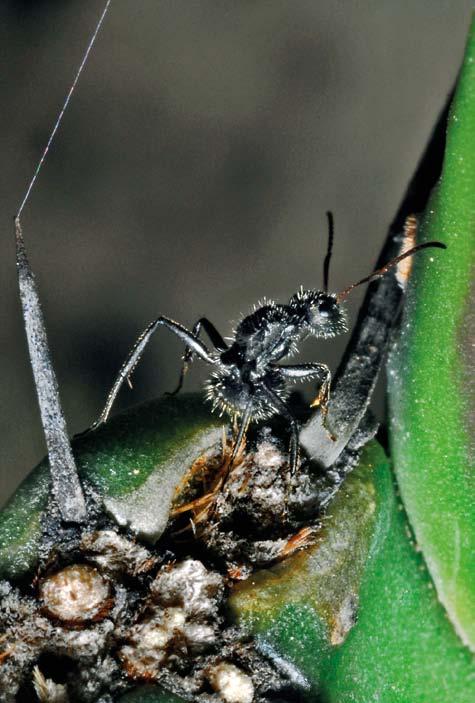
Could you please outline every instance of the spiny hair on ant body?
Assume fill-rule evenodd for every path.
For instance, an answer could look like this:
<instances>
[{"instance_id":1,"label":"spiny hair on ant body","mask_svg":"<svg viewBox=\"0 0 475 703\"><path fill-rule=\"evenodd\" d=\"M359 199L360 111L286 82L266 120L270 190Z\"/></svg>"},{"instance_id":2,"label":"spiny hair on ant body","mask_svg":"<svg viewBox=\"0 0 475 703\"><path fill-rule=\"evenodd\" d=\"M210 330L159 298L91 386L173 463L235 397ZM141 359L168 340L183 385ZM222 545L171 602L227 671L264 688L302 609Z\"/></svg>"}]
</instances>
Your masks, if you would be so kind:
<instances>
[{"instance_id":1,"label":"spiny hair on ant body","mask_svg":"<svg viewBox=\"0 0 475 703\"><path fill-rule=\"evenodd\" d=\"M169 395L174 395L181 390L185 374L195 355L214 368L206 384L206 395L213 405L213 409L239 420L239 428L231 455L230 466L236 456L250 422L266 420L277 414L287 420L290 430L289 464L291 474L295 473L299 459L299 430L297 422L288 406L289 385L293 382L315 380L319 385L318 394L312 405L320 407L324 424L326 420L331 378L330 370L326 365L318 362L292 365L278 363L297 351L299 342L308 337L327 339L347 331L346 314L341 304L355 287L384 275L401 261L427 247L446 248L440 242L427 242L411 248L359 281L336 294L328 293L328 276L333 243L333 218L331 213L327 213L329 228L328 243L323 272L323 289L306 290L302 288L284 305L267 300L239 322L228 344L211 322L203 316L196 322L191 331L168 317L160 316L149 325L140 336L122 366L109 394L103 411L91 429L95 429L107 420L116 397L124 381L129 379L153 333L161 326L167 327L186 344L178 387ZM209 349L200 338L201 331L206 332L214 349Z\"/></svg>"}]
</instances>

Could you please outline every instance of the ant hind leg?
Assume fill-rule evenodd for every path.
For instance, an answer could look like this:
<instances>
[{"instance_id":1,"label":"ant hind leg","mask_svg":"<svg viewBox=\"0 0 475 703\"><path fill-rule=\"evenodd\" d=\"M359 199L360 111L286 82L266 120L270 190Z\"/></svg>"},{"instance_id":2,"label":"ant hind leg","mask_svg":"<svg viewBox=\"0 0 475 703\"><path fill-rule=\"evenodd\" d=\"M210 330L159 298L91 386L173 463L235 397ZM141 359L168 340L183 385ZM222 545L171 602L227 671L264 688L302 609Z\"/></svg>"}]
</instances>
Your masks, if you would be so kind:
<instances>
[{"instance_id":1,"label":"ant hind leg","mask_svg":"<svg viewBox=\"0 0 475 703\"><path fill-rule=\"evenodd\" d=\"M195 324L192 329L192 335L198 339L202 328L207 334L215 348L220 351L223 351L228 348L226 343L214 325L206 318L202 316ZM175 396L180 392L183 386L185 376L193 359L194 353L193 349L191 347L187 346L182 358L182 365L178 383L175 389L170 392L166 392L166 396Z\"/></svg>"}]
</instances>

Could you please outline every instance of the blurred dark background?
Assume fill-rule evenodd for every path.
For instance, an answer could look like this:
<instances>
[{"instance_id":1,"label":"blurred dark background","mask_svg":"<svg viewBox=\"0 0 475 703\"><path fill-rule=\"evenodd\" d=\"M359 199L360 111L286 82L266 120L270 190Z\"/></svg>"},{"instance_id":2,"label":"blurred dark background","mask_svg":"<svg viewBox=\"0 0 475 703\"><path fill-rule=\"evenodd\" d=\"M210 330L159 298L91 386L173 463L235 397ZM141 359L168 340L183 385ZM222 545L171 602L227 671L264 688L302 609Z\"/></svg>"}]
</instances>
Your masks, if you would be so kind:
<instances>
[{"instance_id":1,"label":"blurred dark background","mask_svg":"<svg viewBox=\"0 0 475 703\"><path fill-rule=\"evenodd\" d=\"M23 215L25 237L38 282L70 433L80 431L96 417L119 366L139 331L161 312L189 325L204 313L227 335L232 323L263 295L285 301L299 286L320 287L326 236L325 209L335 211L336 239L330 284L335 291L370 271L386 231L458 70L470 17L471 0L353 1L331 0L288 2L115 0L39 180ZM0 4L1 231L0 248L1 321L0 501L4 501L45 450L18 302L11 224L102 7L102 0L9 1ZM120 408L175 387L182 348L171 334L159 332L134 377L134 391L123 390ZM326 360L334 369L346 340L319 344L310 340L303 345L302 359ZM197 362L187 379L187 389L200 388L206 369ZM363 290L350 301L353 320ZM381 391L376 410L383 408Z\"/></svg>"}]
</instances>

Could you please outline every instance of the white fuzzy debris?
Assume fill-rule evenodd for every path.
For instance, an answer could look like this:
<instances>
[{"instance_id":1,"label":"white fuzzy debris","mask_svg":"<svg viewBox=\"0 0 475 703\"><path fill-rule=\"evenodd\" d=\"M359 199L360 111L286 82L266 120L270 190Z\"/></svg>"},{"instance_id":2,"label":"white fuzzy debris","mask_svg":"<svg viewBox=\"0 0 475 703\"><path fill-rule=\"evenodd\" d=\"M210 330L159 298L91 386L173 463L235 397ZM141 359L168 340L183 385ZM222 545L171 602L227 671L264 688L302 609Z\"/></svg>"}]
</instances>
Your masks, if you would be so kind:
<instances>
[{"instance_id":1,"label":"white fuzzy debris","mask_svg":"<svg viewBox=\"0 0 475 703\"><path fill-rule=\"evenodd\" d=\"M151 586L151 594L154 601L166 606L180 606L184 608L187 616L199 620L203 619L207 620L215 616L222 599L224 589L222 576L216 572L208 571L200 561L188 559L168 570L161 571Z\"/></svg>"},{"instance_id":2,"label":"white fuzzy debris","mask_svg":"<svg viewBox=\"0 0 475 703\"><path fill-rule=\"evenodd\" d=\"M85 552L88 559L102 570L111 574L127 573L133 576L149 571L156 564L156 560L146 548L111 530L104 530L88 534L83 537L81 544L81 550Z\"/></svg>"},{"instance_id":3,"label":"white fuzzy debris","mask_svg":"<svg viewBox=\"0 0 475 703\"><path fill-rule=\"evenodd\" d=\"M52 630L50 643L57 653L66 656L70 656L73 652L74 659L84 661L88 660L91 662L101 656L107 649L114 627L114 623L108 619L90 627L75 629L70 629L63 627L56 627Z\"/></svg>"},{"instance_id":4,"label":"white fuzzy debris","mask_svg":"<svg viewBox=\"0 0 475 703\"><path fill-rule=\"evenodd\" d=\"M192 623L186 625L184 633L187 644L192 653L200 653L205 651L217 641L218 636L215 628L210 625L198 623Z\"/></svg>"},{"instance_id":5,"label":"white fuzzy debris","mask_svg":"<svg viewBox=\"0 0 475 703\"><path fill-rule=\"evenodd\" d=\"M258 651L262 652L264 656L271 660L278 670L288 677L291 682L298 688L308 690L311 688L310 684L306 678L296 666L276 652L272 646L267 642L258 639L257 644Z\"/></svg>"},{"instance_id":6,"label":"white fuzzy debris","mask_svg":"<svg viewBox=\"0 0 475 703\"><path fill-rule=\"evenodd\" d=\"M46 679L38 667L36 665L33 670L33 685L39 701L42 703L69 703L69 698L65 686L56 683L50 679Z\"/></svg>"},{"instance_id":7,"label":"white fuzzy debris","mask_svg":"<svg viewBox=\"0 0 475 703\"><path fill-rule=\"evenodd\" d=\"M168 608L164 610L158 609L150 615L149 619L131 628L126 645L120 650L119 655L122 660L126 670L132 677L137 678L151 679L157 676L167 658L171 643L175 639L182 640L185 621L185 615L183 610L179 608Z\"/></svg>"},{"instance_id":8,"label":"white fuzzy debris","mask_svg":"<svg viewBox=\"0 0 475 703\"><path fill-rule=\"evenodd\" d=\"M355 624L357 611L358 599L356 594L349 594L345 599L341 605L339 612L336 614L331 632L331 644L335 646L340 645L344 642L349 632Z\"/></svg>"},{"instance_id":9,"label":"white fuzzy debris","mask_svg":"<svg viewBox=\"0 0 475 703\"><path fill-rule=\"evenodd\" d=\"M259 445L257 450L254 455L254 461L260 468L267 469L272 469L276 471L284 464L285 459L282 453L272 442L266 441L262 441Z\"/></svg>"},{"instance_id":10,"label":"white fuzzy debris","mask_svg":"<svg viewBox=\"0 0 475 703\"><path fill-rule=\"evenodd\" d=\"M158 680L162 669L166 666L171 658L185 658L190 655L201 654L217 643L219 635L218 614L224 592L223 577L218 573L208 571L200 561L188 559L180 563L163 568L151 585L151 594L154 605L149 604L144 617L128 631L125 644L119 652L119 656L128 675L136 679L149 680Z\"/></svg>"},{"instance_id":11,"label":"white fuzzy debris","mask_svg":"<svg viewBox=\"0 0 475 703\"><path fill-rule=\"evenodd\" d=\"M221 696L226 703L252 703L254 696L254 686L251 677L233 664L227 662L223 662L209 669L208 678L215 691Z\"/></svg>"}]
</instances>

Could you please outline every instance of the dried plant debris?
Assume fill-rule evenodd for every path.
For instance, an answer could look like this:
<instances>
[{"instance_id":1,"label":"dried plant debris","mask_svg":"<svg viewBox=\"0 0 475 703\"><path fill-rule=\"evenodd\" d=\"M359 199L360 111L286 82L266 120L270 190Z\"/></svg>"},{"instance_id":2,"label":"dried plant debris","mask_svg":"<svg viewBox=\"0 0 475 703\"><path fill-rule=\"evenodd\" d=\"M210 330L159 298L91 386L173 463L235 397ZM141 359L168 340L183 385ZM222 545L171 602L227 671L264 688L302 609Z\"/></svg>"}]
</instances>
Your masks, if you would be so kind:
<instances>
[{"instance_id":1,"label":"dried plant debris","mask_svg":"<svg viewBox=\"0 0 475 703\"><path fill-rule=\"evenodd\" d=\"M315 541L323 511L347 475L358 463L361 449L375 434L378 424L367 414L360 427L354 434L331 470L319 473L311 463L304 461L289 485L287 453L285 447L267 430L262 431L256 442L254 450L239 454L223 483L218 469L218 491L199 461L192 468L189 474L189 483L181 487L172 515L176 520L170 531L177 538L198 540L227 575L236 580L247 578L254 568L262 567L283 559ZM227 470L225 454L221 465Z\"/></svg>"},{"instance_id":2,"label":"dried plant debris","mask_svg":"<svg viewBox=\"0 0 475 703\"><path fill-rule=\"evenodd\" d=\"M38 667L36 666L33 671L33 683L35 691L39 701L42 703L68 703L69 701L65 686L61 684L57 684L50 679L46 679Z\"/></svg>"}]
</instances>

